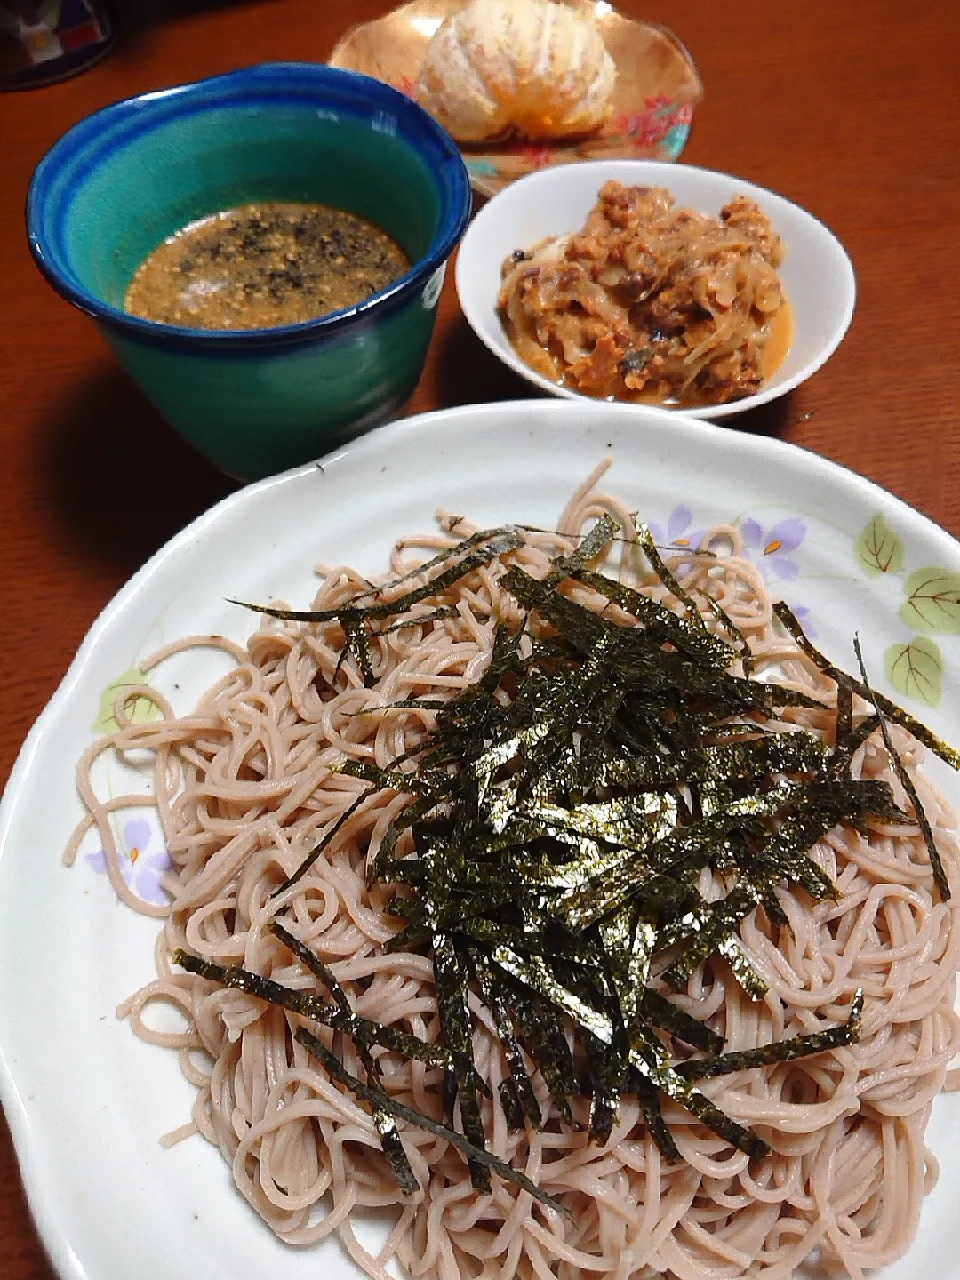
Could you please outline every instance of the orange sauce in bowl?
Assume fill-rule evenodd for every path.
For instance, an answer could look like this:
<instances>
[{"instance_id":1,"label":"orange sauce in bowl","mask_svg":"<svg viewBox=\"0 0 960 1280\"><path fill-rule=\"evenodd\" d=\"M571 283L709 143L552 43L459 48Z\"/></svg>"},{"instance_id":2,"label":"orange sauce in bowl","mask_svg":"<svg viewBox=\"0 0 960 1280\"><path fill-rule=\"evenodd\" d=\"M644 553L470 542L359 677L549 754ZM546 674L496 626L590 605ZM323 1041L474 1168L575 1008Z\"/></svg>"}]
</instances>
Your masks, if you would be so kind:
<instances>
[{"instance_id":1,"label":"orange sauce in bowl","mask_svg":"<svg viewBox=\"0 0 960 1280\"><path fill-rule=\"evenodd\" d=\"M764 381L768 381L777 371L785 360L793 341L795 325L793 310L788 300L784 299L783 303L773 315L767 325L767 335L761 355L761 369Z\"/></svg>"}]
</instances>

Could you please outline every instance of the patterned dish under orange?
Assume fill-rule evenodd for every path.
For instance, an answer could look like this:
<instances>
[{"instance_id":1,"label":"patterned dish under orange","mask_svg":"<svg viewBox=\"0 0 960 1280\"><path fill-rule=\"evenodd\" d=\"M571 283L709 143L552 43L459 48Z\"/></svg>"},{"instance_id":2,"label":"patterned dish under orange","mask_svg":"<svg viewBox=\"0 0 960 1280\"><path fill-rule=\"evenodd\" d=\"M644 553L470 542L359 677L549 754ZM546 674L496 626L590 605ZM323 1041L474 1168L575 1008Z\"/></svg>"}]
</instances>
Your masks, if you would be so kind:
<instances>
[{"instance_id":1,"label":"patterned dish under orange","mask_svg":"<svg viewBox=\"0 0 960 1280\"><path fill-rule=\"evenodd\" d=\"M612 114L601 131L594 136L569 142L513 141L460 146L475 190L488 197L535 169L583 160L620 158L674 160L680 156L690 130L694 106L702 96L702 86L691 57L677 37L668 29L625 17L604 0L569 0L573 7L594 11L604 41L618 69ZM463 7L465 0L412 0L378 19L352 28L341 38L329 59L330 65L369 74L413 96L427 44L445 17Z\"/></svg>"}]
</instances>

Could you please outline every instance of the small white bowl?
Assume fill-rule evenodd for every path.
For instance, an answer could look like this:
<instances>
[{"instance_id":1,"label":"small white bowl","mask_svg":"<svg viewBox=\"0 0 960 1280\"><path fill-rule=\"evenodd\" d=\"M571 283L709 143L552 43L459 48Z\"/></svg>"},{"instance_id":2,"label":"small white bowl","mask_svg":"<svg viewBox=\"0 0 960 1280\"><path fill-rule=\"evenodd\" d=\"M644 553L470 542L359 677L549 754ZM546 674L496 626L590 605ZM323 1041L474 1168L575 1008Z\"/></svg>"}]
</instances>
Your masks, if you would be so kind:
<instances>
[{"instance_id":1,"label":"small white bowl","mask_svg":"<svg viewBox=\"0 0 960 1280\"><path fill-rule=\"evenodd\" d=\"M794 330L791 345L782 365L757 393L733 402L682 410L690 417L714 419L734 415L778 398L810 377L832 354L850 326L857 292L850 258L835 236L811 214L776 194L733 176L686 165L646 161L598 161L547 169L522 178L491 199L475 217L462 242L456 268L456 284L462 309L472 328L493 353L524 378L551 394L568 398L589 399L534 372L515 352L496 312L502 260L515 249L527 248L543 238L573 232L582 227L603 183L614 178L626 185L666 187L680 204L715 217L726 203L740 194L751 199L767 214L786 251L778 274L793 312Z\"/></svg>"}]
</instances>

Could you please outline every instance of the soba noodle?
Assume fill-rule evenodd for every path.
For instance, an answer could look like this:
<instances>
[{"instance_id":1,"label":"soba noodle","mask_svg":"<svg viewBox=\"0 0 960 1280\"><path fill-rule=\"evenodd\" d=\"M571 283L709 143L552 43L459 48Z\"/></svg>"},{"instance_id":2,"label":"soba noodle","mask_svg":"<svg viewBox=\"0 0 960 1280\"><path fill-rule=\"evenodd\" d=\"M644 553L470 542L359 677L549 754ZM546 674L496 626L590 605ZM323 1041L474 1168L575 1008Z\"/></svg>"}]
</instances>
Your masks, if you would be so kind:
<instances>
[{"instance_id":1,"label":"soba noodle","mask_svg":"<svg viewBox=\"0 0 960 1280\"><path fill-rule=\"evenodd\" d=\"M463 1156L427 1131L402 1125L402 1139L423 1192L400 1197L370 1114L327 1076L290 1033L297 1016L179 970L171 960L176 947L311 991L318 985L267 928L277 915L332 968L358 1013L433 1041L438 1033L432 963L426 954L384 952L398 924L383 912L388 890L365 885L364 870L407 798L390 791L370 791L327 852L297 884L271 897L365 789L360 780L329 771L346 757L388 765L434 724L429 710L384 708L408 696L455 695L483 673L497 620L516 614L492 563L444 593L457 612L371 641L377 682L367 689L330 625L267 621L244 646L205 636L182 641L142 664L147 671L182 647L220 645L237 663L186 716L176 716L161 695L139 687L118 700L119 730L93 744L79 765L79 786L88 813L67 851L70 860L92 824L102 839L112 886L128 905L164 920L156 949L157 978L120 1006L139 1037L178 1051L183 1072L197 1091L192 1121L170 1138L197 1132L221 1151L243 1197L282 1240L301 1246L337 1232L350 1256L371 1277L384 1277L393 1257L413 1276L625 1280L662 1273L688 1280L791 1276L803 1261L853 1278L898 1258L909 1246L937 1170L923 1133L960 1038L954 1003L960 944L956 903L939 901L919 829L874 823L866 835L839 828L817 844L811 854L838 886L839 900L814 903L798 888L776 890L790 929L777 929L756 911L741 926L742 943L770 990L755 1002L716 956L699 969L676 1002L741 1050L845 1020L857 988L867 996L860 1044L704 1082L702 1090L730 1116L761 1131L773 1154L751 1161L665 1098L663 1107L684 1160L666 1164L629 1095L607 1142L592 1146L587 1137L588 1100L574 1100L575 1128L562 1122L540 1075L532 1074L543 1128L510 1131L497 1089L506 1069L492 1017L474 994L475 1057L493 1095L481 1105L489 1148L565 1204L570 1217L551 1211L516 1186L495 1178L490 1195L475 1192ZM712 593L781 681L831 700L834 687L774 625L769 594L731 526L709 530L702 545L721 557L685 549L669 561L681 584ZM172 860L169 909L144 903L127 887L110 821L120 808L155 803ZM559 518L564 535L531 533L510 559L537 576L604 510L630 528L627 509L592 490L593 476ZM441 1072L382 1050L383 1088L423 1113L443 1119ZM103 752L153 754L152 784L140 795L98 799L90 770ZM924 748L901 732L897 746L914 774L949 877L958 885L952 813L918 770ZM394 576L473 530L460 518L442 517L440 533L396 544L390 567ZM399 1205L396 1226L375 1258L360 1245L351 1220L355 1209ZM315 608L332 608L371 588L353 569L323 568ZM856 773L885 779L904 797L877 734L857 751ZM155 1001L175 1005L188 1023L181 1032L158 1032L144 1013ZM363 1072L350 1041L327 1028L317 1034L355 1075ZM154 698L162 718L134 725L123 710L132 693ZM825 732L826 718L804 709L784 718ZM621 574L638 573L639 558L622 552ZM644 588L663 600L666 589L649 577Z\"/></svg>"}]
</instances>

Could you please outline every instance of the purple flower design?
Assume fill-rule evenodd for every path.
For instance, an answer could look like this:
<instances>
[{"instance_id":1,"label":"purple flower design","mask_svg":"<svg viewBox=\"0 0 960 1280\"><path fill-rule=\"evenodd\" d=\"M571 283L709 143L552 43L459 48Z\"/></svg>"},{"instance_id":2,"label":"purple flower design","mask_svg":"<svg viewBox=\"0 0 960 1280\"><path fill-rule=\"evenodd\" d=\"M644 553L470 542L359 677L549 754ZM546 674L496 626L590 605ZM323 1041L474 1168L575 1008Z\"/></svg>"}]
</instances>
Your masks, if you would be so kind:
<instances>
[{"instance_id":1,"label":"purple flower design","mask_svg":"<svg viewBox=\"0 0 960 1280\"><path fill-rule=\"evenodd\" d=\"M145 819L131 819L124 826L120 851L123 877L129 888L146 902L157 905L166 905L169 899L160 882L160 876L172 867L172 861L165 847L154 853L147 852L154 833L150 823ZM106 853L102 848L85 855L86 860L96 873L105 875L107 871Z\"/></svg>"},{"instance_id":2,"label":"purple flower design","mask_svg":"<svg viewBox=\"0 0 960 1280\"><path fill-rule=\"evenodd\" d=\"M765 529L756 519L748 516L739 526L743 542L743 555L756 565L767 583L772 580L795 581L801 572L798 565L790 555L806 539L807 527L798 517L789 517ZM654 542L661 548L690 548L698 550L707 530L692 528L693 516L690 508L682 504L675 507L667 518L666 528L652 521L649 526ZM808 607L792 603L790 607L808 636L815 637L816 631L811 622L811 612Z\"/></svg>"},{"instance_id":3,"label":"purple flower design","mask_svg":"<svg viewBox=\"0 0 960 1280\"><path fill-rule=\"evenodd\" d=\"M806 636L814 641L817 637L817 630L812 621L812 613L809 607L788 602L792 612L800 624Z\"/></svg>"},{"instance_id":4,"label":"purple flower design","mask_svg":"<svg viewBox=\"0 0 960 1280\"><path fill-rule=\"evenodd\" d=\"M788 554L800 546L806 535L806 525L798 517L790 517L765 530L753 517L749 517L740 524L740 532L743 539L745 553L757 566L766 580L775 579L793 581L799 576L799 566Z\"/></svg>"},{"instance_id":5,"label":"purple flower design","mask_svg":"<svg viewBox=\"0 0 960 1280\"><path fill-rule=\"evenodd\" d=\"M690 547L698 549L704 530L690 530L693 518L691 510L682 504L674 508L668 517L666 531L658 523L650 523L649 527L655 543L660 547L670 545L681 548Z\"/></svg>"}]
</instances>

